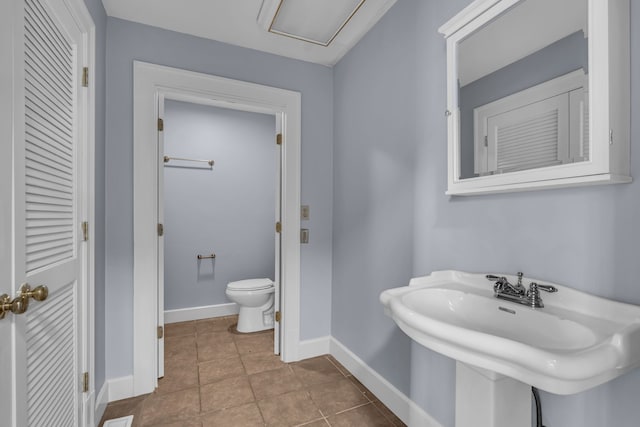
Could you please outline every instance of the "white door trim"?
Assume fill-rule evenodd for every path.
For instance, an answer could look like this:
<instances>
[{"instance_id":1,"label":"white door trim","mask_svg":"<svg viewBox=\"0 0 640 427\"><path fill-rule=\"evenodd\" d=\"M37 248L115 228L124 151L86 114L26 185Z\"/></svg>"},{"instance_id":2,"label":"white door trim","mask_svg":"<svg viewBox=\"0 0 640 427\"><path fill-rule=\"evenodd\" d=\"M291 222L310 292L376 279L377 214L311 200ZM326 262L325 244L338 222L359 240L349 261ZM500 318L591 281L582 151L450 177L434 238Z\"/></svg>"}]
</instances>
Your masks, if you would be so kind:
<instances>
[{"instance_id":1,"label":"white door trim","mask_svg":"<svg viewBox=\"0 0 640 427\"><path fill-rule=\"evenodd\" d=\"M88 84L83 96L84 109L82 122L84 126L81 137L86 141L84 153L83 174L81 180L83 205L81 209L81 216L88 224L88 238L83 248L84 252L82 270L84 277L86 293L85 292L82 326L83 341L84 345L82 356L84 371L89 374L88 392L83 394L83 402L84 426L95 426L99 420L95 420L96 401L97 397L95 379L95 239L95 160L95 152L96 90L95 73L96 63L96 43L95 24L83 0L64 0L82 32L84 39L82 56L85 58L88 69Z\"/></svg>"},{"instance_id":2,"label":"white door trim","mask_svg":"<svg viewBox=\"0 0 640 427\"><path fill-rule=\"evenodd\" d=\"M300 198L301 94L297 92L158 65L134 61L134 293L134 339L133 394L138 395L152 392L157 385L157 345L156 327L158 291L157 286L158 274L157 205L158 201L157 174L158 170L157 129L158 97L162 95L175 99L180 97L205 98L211 103L227 108L272 114L283 114L283 147L282 162L283 184L282 193L283 203L281 215L282 262L281 279L283 291L282 318L281 324L283 341L281 348L281 359L286 362L298 360L300 321L300 246L299 238L300 220L299 208Z\"/></svg>"}]
</instances>

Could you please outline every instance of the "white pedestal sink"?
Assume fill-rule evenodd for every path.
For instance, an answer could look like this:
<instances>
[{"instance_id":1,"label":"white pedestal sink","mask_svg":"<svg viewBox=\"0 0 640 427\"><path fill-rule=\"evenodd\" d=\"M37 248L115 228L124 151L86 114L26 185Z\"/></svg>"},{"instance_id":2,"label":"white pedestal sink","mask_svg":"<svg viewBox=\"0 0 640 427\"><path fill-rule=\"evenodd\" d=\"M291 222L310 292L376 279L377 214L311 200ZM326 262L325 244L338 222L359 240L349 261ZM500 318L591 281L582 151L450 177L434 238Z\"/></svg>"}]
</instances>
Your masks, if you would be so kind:
<instances>
[{"instance_id":1,"label":"white pedestal sink","mask_svg":"<svg viewBox=\"0 0 640 427\"><path fill-rule=\"evenodd\" d=\"M545 308L534 308L495 298L492 283L482 274L473 274L456 271L439 271L427 276L412 279L408 286L386 290L379 296L386 312L408 336L423 346L457 360L457 370L456 427L479 426L510 427L530 425L531 386L557 394L569 394L581 392L617 377L640 365L640 307L600 298L559 285L537 280L540 285L554 285L559 292L543 295ZM502 414L503 406L511 406L514 413ZM512 284L518 280L513 276L506 276ZM487 401L480 401L482 394L488 394Z\"/></svg>"},{"instance_id":2,"label":"white pedestal sink","mask_svg":"<svg viewBox=\"0 0 640 427\"><path fill-rule=\"evenodd\" d=\"M458 361L456 365L456 408L455 413L456 427L529 427L531 423L531 386L497 373L462 363Z\"/></svg>"}]
</instances>

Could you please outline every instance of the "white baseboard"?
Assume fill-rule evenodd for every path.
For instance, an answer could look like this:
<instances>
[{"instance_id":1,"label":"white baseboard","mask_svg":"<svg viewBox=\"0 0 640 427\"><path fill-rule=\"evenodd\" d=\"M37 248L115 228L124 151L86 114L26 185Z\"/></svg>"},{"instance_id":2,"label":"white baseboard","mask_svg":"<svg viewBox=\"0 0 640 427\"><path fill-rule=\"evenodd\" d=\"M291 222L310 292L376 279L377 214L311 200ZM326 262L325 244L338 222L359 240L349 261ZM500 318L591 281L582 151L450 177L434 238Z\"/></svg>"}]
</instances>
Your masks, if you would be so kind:
<instances>
[{"instance_id":1,"label":"white baseboard","mask_svg":"<svg viewBox=\"0 0 640 427\"><path fill-rule=\"evenodd\" d=\"M123 377L107 380L108 396L108 401L111 402L115 401L129 398L134 396L133 375Z\"/></svg>"},{"instance_id":2,"label":"white baseboard","mask_svg":"<svg viewBox=\"0 0 640 427\"><path fill-rule=\"evenodd\" d=\"M95 405L95 410L94 414L95 426L98 426L106 409L108 402L108 383L109 382L105 381L100 390L96 398Z\"/></svg>"},{"instance_id":3,"label":"white baseboard","mask_svg":"<svg viewBox=\"0 0 640 427\"><path fill-rule=\"evenodd\" d=\"M164 320L165 324L196 320L233 315L238 314L239 309L236 303L228 303L222 304L196 307L179 309L167 310L164 313Z\"/></svg>"},{"instance_id":4,"label":"white baseboard","mask_svg":"<svg viewBox=\"0 0 640 427\"><path fill-rule=\"evenodd\" d=\"M399 390L369 366L340 342L334 338L330 336L330 354L334 357L366 387L375 395L395 414L406 424L410 427L442 427L442 425Z\"/></svg>"},{"instance_id":5,"label":"white baseboard","mask_svg":"<svg viewBox=\"0 0 640 427\"><path fill-rule=\"evenodd\" d=\"M308 340L301 341L299 342L298 351L298 356L299 360L302 360L319 356L329 354L330 350L330 343L331 337L329 336L322 337Z\"/></svg>"}]
</instances>

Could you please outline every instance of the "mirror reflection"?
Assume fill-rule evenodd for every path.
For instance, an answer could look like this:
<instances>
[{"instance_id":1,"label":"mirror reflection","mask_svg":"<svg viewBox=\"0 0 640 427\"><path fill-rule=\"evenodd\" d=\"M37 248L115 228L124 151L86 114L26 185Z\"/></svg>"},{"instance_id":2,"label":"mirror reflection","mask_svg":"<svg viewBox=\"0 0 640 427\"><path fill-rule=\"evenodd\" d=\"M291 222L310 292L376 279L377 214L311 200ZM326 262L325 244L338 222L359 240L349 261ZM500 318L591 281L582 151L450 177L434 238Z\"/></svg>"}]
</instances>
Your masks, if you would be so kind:
<instances>
[{"instance_id":1,"label":"mirror reflection","mask_svg":"<svg viewBox=\"0 0 640 427\"><path fill-rule=\"evenodd\" d=\"M469 178L589 160L587 0L523 0L458 43L458 106L460 113L460 179Z\"/></svg>"}]
</instances>

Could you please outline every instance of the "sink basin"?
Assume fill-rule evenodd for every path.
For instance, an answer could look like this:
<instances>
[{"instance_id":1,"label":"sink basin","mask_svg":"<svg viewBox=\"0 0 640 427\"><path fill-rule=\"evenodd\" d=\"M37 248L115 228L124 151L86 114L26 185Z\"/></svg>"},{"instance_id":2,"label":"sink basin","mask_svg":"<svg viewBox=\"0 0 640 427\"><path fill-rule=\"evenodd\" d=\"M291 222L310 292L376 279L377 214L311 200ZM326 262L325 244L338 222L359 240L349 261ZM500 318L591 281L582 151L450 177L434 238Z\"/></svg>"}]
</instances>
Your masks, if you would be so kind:
<instances>
[{"instance_id":1,"label":"sink basin","mask_svg":"<svg viewBox=\"0 0 640 427\"><path fill-rule=\"evenodd\" d=\"M640 307L600 298L562 286L538 280L536 282L557 287L559 292L551 294L542 293L545 308L534 308L495 298L492 283L486 279L484 274L473 274L456 271L438 271L428 276L412 279L410 285L385 291L379 296L385 310L405 333L417 342L430 349L465 363L496 372L553 393L568 394L580 392L610 380L640 365ZM514 283L518 278L507 276L510 282Z\"/></svg>"}]
</instances>

